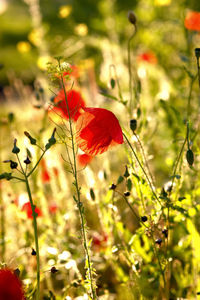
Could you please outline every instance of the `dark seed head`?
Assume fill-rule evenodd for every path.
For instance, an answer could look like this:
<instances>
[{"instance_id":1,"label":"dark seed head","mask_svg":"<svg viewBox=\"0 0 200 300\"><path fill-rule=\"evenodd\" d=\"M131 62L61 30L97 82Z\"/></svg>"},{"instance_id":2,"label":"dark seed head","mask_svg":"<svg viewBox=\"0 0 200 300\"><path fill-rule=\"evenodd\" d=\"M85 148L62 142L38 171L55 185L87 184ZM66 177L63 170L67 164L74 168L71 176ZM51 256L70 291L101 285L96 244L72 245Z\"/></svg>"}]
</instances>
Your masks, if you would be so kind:
<instances>
[{"instance_id":1,"label":"dark seed head","mask_svg":"<svg viewBox=\"0 0 200 300\"><path fill-rule=\"evenodd\" d=\"M148 220L147 216L142 216L141 219L142 222L146 222Z\"/></svg>"},{"instance_id":2,"label":"dark seed head","mask_svg":"<svg viewBox=\"0 0 200 300\"><path fill-rule=\"evenodd\" d=\"M31 255L36 256L36 252L32 247L32 250Z\"/></svg>"},{"instance_id":3,"label":"dark seed head","mask_svg":"<svg viewBox=\"0 0 200 300\"><path fill-rule=\"evenodd\" d=\"M51 273L54 274L59 271L58 270L58 268L57 270L55 266L54 265L51 269Z\"/></svg>"},{"instance_id":4,"label":"dark seed head","mask_svg":"<svg viewBox=\"0 0 200 300\"><path fill-rule=\"evenodd\" d=\"M18 163L11 160L10 163L10 168L12 169L16 169L18 165Z\"/></svg>"},{"instance_id":5,"label":"dark seed head","mask_svg":"<svg viewBox=\"0 0 200 300\"><path fill-rule=\"evenodd\" d=\"M162 241L162 239L160 238L158 239L156 239L155 243L159 245L161 245Z\"/></svg>"},{"instance_id":6,"label":"dark seed head","mask_svg":"<svg viewBox=\"0 0 200 300\"><path fill-rule=\"evenodd\" d=\"M112 184L109 189L111 190L115 190L117 186L114 184Z\"/></svg>"},{"instance_id":7,"label":"dark seed head","mask_svg":"<svg viewBox=\"0 0 200 300\"><path fill-rule=\"evenodd\" d=\"M124 193L125 198L126 197L130 196L130 192L128 191Z\"/></svg>"},{"instance_id":8,"label":"dark seed head","mask_svg":"<svg viewBox=\"0 0 200 300\"><path fill-rule=\"evenodd\" d=\"M26 163L27 165L31 163L31 162L28 156L27 157L24 161L25 165Z\"/></svg>"},{"instance_id":9,"label":"dark seed head","mask_svg":"<svg viewBox=\"0 0 200 300\"><path fill-rule=\"evenodd\" d=\"M163 234L167 239L168 235L168 230L167 229L163 229L162 232Z\"/></svg>"}]
</instances>

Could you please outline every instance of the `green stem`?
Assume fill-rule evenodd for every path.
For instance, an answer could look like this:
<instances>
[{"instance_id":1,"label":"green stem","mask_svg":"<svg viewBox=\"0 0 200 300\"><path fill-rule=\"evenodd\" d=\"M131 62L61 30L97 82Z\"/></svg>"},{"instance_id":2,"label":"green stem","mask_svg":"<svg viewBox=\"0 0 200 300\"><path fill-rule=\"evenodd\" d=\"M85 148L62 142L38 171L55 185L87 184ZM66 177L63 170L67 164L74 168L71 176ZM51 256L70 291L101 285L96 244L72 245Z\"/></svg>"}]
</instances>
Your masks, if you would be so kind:
<instances>
[{"instance_id":1,"label":"green stem","mask_svg":"<svg viewBox=\"0 0 200 300\"><path fill-rule=\"evenodd\" d=\"M27 178L32 174L37 167L44 155L45 155L46 151L47 150L43 150L43 152L41 156L31 171L27 174Z\"/></svg>"},{"instance_id":2,"label":"green stem","mask_svg":"<svg viewBox=\"0 0 200 300\"><path fill-rule=\"evenodd\" d=\"M33 203L31 192L28 180L28 176L25 176L25 181L28 194L31 207L33 219L34 234L35 244L36 253L37 267L37 285L36 296L36 300L39 300L40 298L40 266L39 249L38 235L37 224L36 215L35 211L35 207Z\"/></svg>"},{"instance_id":3,"label":"green stem","mask_svg":"<svg viewBox=\"0 0 200 300\"><path fill-rule=\"evenodd\" d=\"M134 27L134 31L130 38L129 37L128 44L128 64L129 80L129 85L130 101L130 114L132 115L133 96L133 89L132 84L133 80L131 64L131 42L133 38L136 33L136 27ZM137 88L135 83L134 81L135 99L136 97L135 101L137 98Z\"/></svg>"},{"instance_id":4,"label":"green stem","mask_svg":"<svg viewBox=\"0 0 200 300\"><path fill-rule=\"evenodd\" d=\"M148 175L142 165L136 153L128 139L124 133L123 134L123 135L125 138L131 150L132 151L135 158L144 174L146 178L148 183L153 195L155 198L159 203L160 205L161 203L159 199L154 190L154 187L153 187L151 182L148 176Z\"/></svg>"},{"instance_id":5,"label":"green stem","mask_svg":"<svg viewBox=\"0 0 200 300\"><path fill-rule=\"evenodd\" d=\"M191 79L189 91L188 97L187 108L187 120L189 120L191 112L191 100L193 85L196 79L196 76L192 78ZM199 68L198 67L198 71L199 72ZM199 74L198 72L198 75L200 76ZM200 77L199 78L200 81Z\"/></svg>"},{"instance_id":6,"label":"green stem","mask_svg":"<svg viewBox=\"0 0 200 300\"><path fill-rule=\"evenodd\" d=\"M90 284L91 294L93 300L97 299L95 287L94 288L93 281L92 270L90 257L86 232L85 223L83 212L84 208L83 209L83 204L81 201L79 184L78 183L77 173L76 156L75 144L71 117L67 99L67 95L63 78L62 74L61 76L61 81L64 92L67 109L68 114L69 118L69 123L71 140L73 159L73 166L72 170L75 181L75 185L77 197L77 206L79 211L81 223L82 235L83 239L83 243L86 255L86 260L88 264L88 268ZM60 68L60 61L58 61L59 65Z\"/></svg>"}]
</instances>

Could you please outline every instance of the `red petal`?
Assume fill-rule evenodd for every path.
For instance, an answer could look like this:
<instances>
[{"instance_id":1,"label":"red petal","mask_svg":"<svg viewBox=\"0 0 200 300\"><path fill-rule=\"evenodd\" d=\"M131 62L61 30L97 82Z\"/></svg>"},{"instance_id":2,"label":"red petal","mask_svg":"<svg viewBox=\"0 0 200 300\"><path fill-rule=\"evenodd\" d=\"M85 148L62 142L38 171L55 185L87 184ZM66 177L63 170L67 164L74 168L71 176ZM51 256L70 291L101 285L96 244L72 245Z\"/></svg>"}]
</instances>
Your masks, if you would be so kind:
<instances>
[{"instance_id":1,"label":"red petal","mask_svg":"<svg viewBox=\"0 0 200 300\"><path fill-rule=\"evenodd\" d=\"M78 161L80 165L84 167L85 166L91 162L93 158L94 157L86 154L81 154L77 156Z\"/></svg>"},{"instance_id":2,"label":"red petal","mask_svg":"<svg viewBox=\"0 0 200 300\"><path fill-rule=\"evenodd\" d=\"M68 93L66 93L69 111L69 114L68 113L64 90L62 89L54 99L54 103L58 105L53 109L56 110L57 110L63 114L61 115L67 119L69 119L69 115L70 113L70 117L74 120L76 121L78 118L80 114L80 109L84 107L85 105L85 103L81 95L78 91L72 90L66 92Z\"/></svg>"},{"instance_id":3,"label":"red petal","mask_svg":"<svg viewBox=\"0 0 200 300\"><path fill-rule=\"evenodd\" d=\"M15 272L7 268L0 270L0 300L14 300L12 299L19 300L23 300L25 299L24 294L22 282L20 280L14 273Z\"/></svg>"},{"instance_id":4,"label":"red petal","mask_svg":"<svg viewBox=\"0 0 200 300\"><path fill-rule=\"evenodd\" d=\"M91 155L95 155L100 154L108 150L108 148L116 144L123 144L123 136L121 128L117 119L113 113L105 109L99 108L84 108L85 112L81 115L77 121L77 138L78 146L87 154Z\"/></svg>"}]
</instances>

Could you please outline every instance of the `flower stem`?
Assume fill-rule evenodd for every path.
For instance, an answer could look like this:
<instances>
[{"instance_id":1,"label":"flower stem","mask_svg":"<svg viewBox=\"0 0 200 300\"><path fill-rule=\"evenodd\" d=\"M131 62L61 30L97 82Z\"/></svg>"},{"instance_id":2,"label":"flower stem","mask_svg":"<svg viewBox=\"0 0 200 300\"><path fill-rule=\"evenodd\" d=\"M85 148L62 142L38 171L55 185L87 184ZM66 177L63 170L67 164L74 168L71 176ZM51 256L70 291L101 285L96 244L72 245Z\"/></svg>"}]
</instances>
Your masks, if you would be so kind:
<instances>
[{"instance_id":1,"label":"flower stem","mask_svg":"<svg viewBox=\"0 0 200 300\"><path fill-rule=\"evenodd\" d=\"M77 198L76 201L79 212L81 224L81 228L83 240L83 244L86 256L86 262L88 266L87 269L88 267L89 278L88 278L90 285L90 293L93 300L97 299L95 287L95 284L93 283L92 266L90 257L88 244L87 237L85 222L84 213L84 209L83 204L81 201L80 187L79 186L77 172L76 153L74 137L72 122L72 119L71 119L69 107L67 99L67 95L64 82L63 76L61 74L61 81L62 87L64 91L65 99L69 118L69 122L72 150L73 160L73 164L72 171L74 178L75 182L74 183L76 190L76 194ZM59 65L60 68L60 61L58 61Z\"/></svg>"},{"instance_id":2,"label":"flower stem","mask_svg":"<svg viewBox=\"0 0 200 300\"><path fill-rule=\"evenodd\" d=\"M37 267L37 285L36 296L36 300L39 300L40 298L40 265L39 250L38 233L37 226L37 222L36 218L37 216L35 212L35 207L33 203L31 192L29 184L28 178L25 174L25 179L26 187L28 194L31 207L33 219L34 234L35 244L36 253Z\"/></svg>"},{"instance_id":3,"label":"flower stem","mask_svg":"<svg viewBox=\"0 0 200 300\"><path fill-rule=\"evenodd\" d=\"M153 195L155 198L159 203L160 204L161 204L159 199L154 190L154 187L153 187L151 182L149 178L147 173L146 172L139 159L136 153L128 139L125 134L124 132L123 135L125 138L135 158L144 174L146 178L148 183Z\"/></svg>"}]
</instances>

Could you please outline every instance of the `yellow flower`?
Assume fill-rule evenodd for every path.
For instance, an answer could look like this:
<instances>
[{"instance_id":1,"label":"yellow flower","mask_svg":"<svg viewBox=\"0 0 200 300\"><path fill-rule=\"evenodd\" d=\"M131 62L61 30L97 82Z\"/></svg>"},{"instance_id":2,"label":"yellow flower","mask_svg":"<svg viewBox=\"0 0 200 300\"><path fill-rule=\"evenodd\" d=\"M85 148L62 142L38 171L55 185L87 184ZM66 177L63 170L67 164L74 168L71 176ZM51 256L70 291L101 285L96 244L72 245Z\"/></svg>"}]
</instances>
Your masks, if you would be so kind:
<instances>
[{"instance_id":1,"label":"yellow flower","mask_svg":"<svg viewBox=\"0 0 200 300\"><path fill-rule=\"evenodd\" d=\"M31 46L29 42L21 41L19 42L18 42L16 46L18 51L21 53L26 53L30 51L31 47Z\"/></svg>"},{"instance_id":2,"label":"yellow flower","mask_svg":"<svg viewBox=\"0 0 200 300\"><path fill-rule=\"evenodd\" d=\"M82 23L78 24L75 28L75 33L80 36L86 36L88 33L88 28L86 24Z\"/></svg>"},{"instance_id":3,"label":"yellow flower","mask_svg":"<svg viewBox=\"0 0 200 300\"><path fill-rule=\"evenodd\" d=\"M64 5L66 6L61 6L59 9L59 17L62 18L67 18L70 14L72 10L72 6L70 5Z\"/></svg>"}]
</instances>

